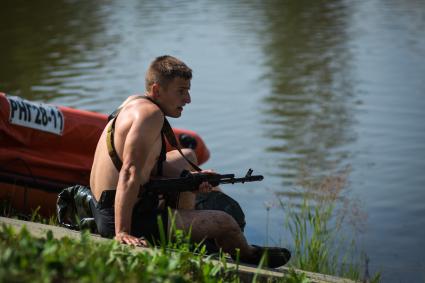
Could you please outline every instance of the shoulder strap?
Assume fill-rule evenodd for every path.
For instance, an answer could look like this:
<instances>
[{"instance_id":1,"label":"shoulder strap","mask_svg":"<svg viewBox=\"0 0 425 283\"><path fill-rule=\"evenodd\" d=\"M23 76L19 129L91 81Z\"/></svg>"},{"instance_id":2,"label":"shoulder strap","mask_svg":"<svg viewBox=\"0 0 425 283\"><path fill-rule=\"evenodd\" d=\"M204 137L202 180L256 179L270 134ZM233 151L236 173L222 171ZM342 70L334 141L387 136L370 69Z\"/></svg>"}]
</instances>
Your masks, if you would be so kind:
<instances>
[{"instance_id":1,"label":"shoulder strap","mask_svg":"<svg viewBox=\"0 0 425 283\"><path fill-rule=\"evenodd\" d=\"M115 125L116 119L118 116L124 105L121 105L108 116L108 121L113 120L108 129L106 138L108 151L110 157L112 161L118 172L121 170L122 166L122 162L116 150L114 141ZM127 103L132 101L136 99L142 98L145 96L137 96L128 101Z\"/></svg>"},{"instance_id":2,"label":"shoulder strap","mask_svg":"<svg viewBox=\"0 0 425 283\"><path fill-rule=\"evenodd\" d=\"M164 175L163 174L163 162L166 161L166 149L165 138L163 132L161 132L161 141L162 145L161 146L161 150L160 155L157 161L157 174L160 176Z\"/></svg>"},{"instance_id":3,"label":"shoulder strap","mask_svg":"<svg viewBox=\"0 0 425 283\"><path fill-rule=\"evenodd\" d=\"M170 145L177 149L183 158L192 166L194 170L198 171L202 171L202 169L192 162L183 154L175 136L171 126L164 115L164 123L161 131L162 147L160 156L158 162L157 168L158 173L162 175L162 162L166 159L165 157L166 153L164 135L170 144ZM115 125L116 119L119 114L121 109L119 108L113 112L110 116L113 120L109 127L107 131L107 146L109 155L117 170L120 171L122 166L122 162L117 153L114 142L114 137ZM161 108L154 100L147 96L137 96L132 99L146 99L150 101L156 105L162 110Z\"/></svg>"},{"instance_id":4,"label":"shoulder strap","mask_svg":"<svg viewBox=\"0 0 425 283\"><path fill-rule=\"evenodd\" d=\"M119 113L118 111L115 117L114 117L112 122L108 128L106 137L108 152L110 157L118 172L121 170L122 166L122 162L116 150L114 142L114 136L116 117L117 117Z\"/></svg>"},{"instance_id":5,"label":"shoulder strap","mask_svg":"<svg viewBox=\"0 0 425 283\"><path fill-rule=\"evenodd\" d=\"M166 118L164 116L164 124L162 130L162 131L166 137L171 146L172 146L178 150L178 151L185 160L197 171L202 171L202 169L198 166L188 159L186 157L182 152L171 126Z\"/></svg>"}]
</instances>

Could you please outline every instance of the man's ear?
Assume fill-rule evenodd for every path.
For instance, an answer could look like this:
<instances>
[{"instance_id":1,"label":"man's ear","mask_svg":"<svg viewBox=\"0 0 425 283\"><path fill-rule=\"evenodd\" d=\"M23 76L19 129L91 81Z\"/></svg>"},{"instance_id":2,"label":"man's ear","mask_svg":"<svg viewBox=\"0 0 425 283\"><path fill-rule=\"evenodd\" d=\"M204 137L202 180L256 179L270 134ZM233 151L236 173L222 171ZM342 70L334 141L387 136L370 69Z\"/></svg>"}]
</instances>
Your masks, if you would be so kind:
<instances>
[{"instance_id":1,"label":"man's ear","mask_svg":"<svg viewBox=\"0 0 425 283\"><path fill-rule=\"evenodd\" d=\"M152 84L151 88L153 96L156 99L158 99L160 95L160 88L159 84L155 83L153 84Z\"/></svg>"}]
</instances>

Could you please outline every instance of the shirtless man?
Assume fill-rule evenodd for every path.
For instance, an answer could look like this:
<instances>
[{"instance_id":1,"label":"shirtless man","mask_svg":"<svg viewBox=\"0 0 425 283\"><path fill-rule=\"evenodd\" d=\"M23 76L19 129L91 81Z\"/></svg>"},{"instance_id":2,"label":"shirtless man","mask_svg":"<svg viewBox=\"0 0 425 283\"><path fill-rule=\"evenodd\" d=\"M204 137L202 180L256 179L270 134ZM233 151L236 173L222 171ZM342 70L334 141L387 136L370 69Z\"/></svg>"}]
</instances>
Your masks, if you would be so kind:
<instances>
[{"instance_id":1,"label":"shirtless man","mask_svg":"<svg viewBox=\"0 0 425 283\"><path fill-rule=\"evenodd\" d=\"M91 173L90 184L93 195L95 199L91 204L98 230L102 236L113 237L120 242L128 244L146 246L146 239L158 239L159 235L157 220L159 215L164 225L164 229L167 233L170 225L166 209L158 209L157 204L157 199L149 200L155 203L152 207L143 202L143 197L138 197L139 190L150 178L158 175L161 167L159 159L163 144L161 133L165 116L176 118L180 117L186 104L191 103L191 97L189 93L192 75L191 69L178 59L170 56L162 56L155 59L149 67L145 77L146 91L145 95L149 99L138 99L132 96L124 102L118 116L110 121L103 132L97 146ZM224 212L212 210L194 210L195 194L199 192L209 192L213 188L207 183L201 183L198 192L186 192L180 194L177 210L173 210L176 228L187 232L191 230L191 239L197 243L205 239L214 239L217 245L230 254L235 255L235 249L239 249L241 259L253 263L258 263L262 250L248 244L237 223L231 216ZM172 151L166 154L166 160L162 164L162 177L178 177L184 169L193 170L189 164L182 158L177 151ZM109 153L107 143L108 129L110 129L114 120L115 122L112 139L118 159L122 160L121 168L113 162ZM115 198L113 207L101 207L101 194L107 190L115 190ZM184 153L191 161L196 162L196 157L192 151L184 149ZM286 261L279 263L283 265Z\"/></svg>"}]
</instances>

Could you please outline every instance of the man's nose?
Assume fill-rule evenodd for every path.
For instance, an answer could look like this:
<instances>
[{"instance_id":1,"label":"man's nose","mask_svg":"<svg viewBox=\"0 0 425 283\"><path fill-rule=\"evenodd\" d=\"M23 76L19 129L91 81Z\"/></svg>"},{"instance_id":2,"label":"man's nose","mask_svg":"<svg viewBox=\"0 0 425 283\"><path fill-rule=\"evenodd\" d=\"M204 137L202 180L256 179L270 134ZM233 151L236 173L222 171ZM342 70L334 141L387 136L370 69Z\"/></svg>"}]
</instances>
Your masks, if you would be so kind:
<instances>
[{"instance_id":1,"label":"man's nose","mask_svg":"<svg viewBox=\"0 0 425 283\"><path fill-rule=\"evenodd\" d=\"M189 93L188 93L186 97L185 103L187 104L191 103L191 97Z\"/></svg>"}]
</instances>

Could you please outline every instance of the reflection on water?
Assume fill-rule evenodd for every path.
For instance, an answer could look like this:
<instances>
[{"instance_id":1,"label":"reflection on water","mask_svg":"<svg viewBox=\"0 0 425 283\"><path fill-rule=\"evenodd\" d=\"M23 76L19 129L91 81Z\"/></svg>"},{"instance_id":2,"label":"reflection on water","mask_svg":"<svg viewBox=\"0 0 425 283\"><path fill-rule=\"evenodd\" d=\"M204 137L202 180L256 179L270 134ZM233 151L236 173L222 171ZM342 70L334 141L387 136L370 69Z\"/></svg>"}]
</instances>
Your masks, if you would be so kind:
<instances>
[{"instance_id":1,"label":"reflection on water","mask_svg":"<svg viewBox=\"0 0 425 283\"><path fill-rule=\"evenodd\" d=\"M272 82L271 93L263 98L268 106L264 112L267 124L269 124L267 135L276 140L275 144L266 149L279 156L280 175L287 181L295 178L301 166L314 170L311 174L327 174L329 169L338 169L349 154L345 146L355 139L351 126L353 121L352 77L348 66L350 53L346 46L349 39L346 33L347 9L340 1L290 1L290 4L276 0L273 5L266 6L266 16L269 20L264 33L268 35L265 39L264 51L267 59L265 63L268 67L267 77Z\"/></svg>"},{"instance_id":2,"label":"reflection on water","mask_svg":"<svg viewBox=\"0 0 425 283\"><path fill-rule=\"evenodd\" d=\"M98 35L104 33L102 21L104 16L95 3L83 1L77 5L69 1L49 1L43 0L31 5L27 1L20 0L2 2L0 14L3 23L0 27L0 34L2 65L8 67L2 68L1 74L0 88L33 99L49 100L72 93L76 97L82 96L91 88L89 80L100 80L91 76L92 71L101 68L102 61L94 50L97 46L102 45L107 37ZM64 92L65 88L69 93Z\"/></svg>"},{"instance_id":3,"label":"reflection on water","mask_svg":"<svg viewBox=\"0 0 425 283\"><path fill-rule=\"evenodd\" d=\"M228 1L175 1L103 0L97 1L49 0L29 1L2 1L0 33L0 91L26 98L108 113L131 93L143 91L144 70L154 56L168 53L184 59L194 70L192 97L193 102L173 124L198 131L206 141L213 154L208 165L225 173L239 173L251 167L266 177L262 184L226 189L228 193L237 198L247 210L247 238L261 244L269 231L264 231L266 211L262 204L274 198L276 190L286 199L297 202L302 195L291 189L304 169L312 176L329 175L350 165L352 169L348 182L352 195L361 200L368 215L368 229L361 239L360 248L366 250L371 259L371 270L383 269L386 282L410 278L417 279L423 265L423 253L417 248L425 246L424 192L425 176L424 76L425 72L425 4L419 0L397 1L346 1L342 0L320 1L256 1L250 0ZM279 240L283 218L280 211L270 210L270 238Z\"/></svg>"}]
</instances>

